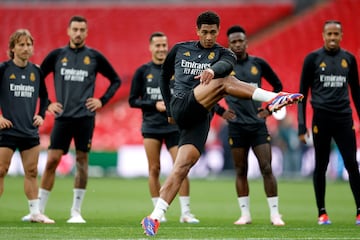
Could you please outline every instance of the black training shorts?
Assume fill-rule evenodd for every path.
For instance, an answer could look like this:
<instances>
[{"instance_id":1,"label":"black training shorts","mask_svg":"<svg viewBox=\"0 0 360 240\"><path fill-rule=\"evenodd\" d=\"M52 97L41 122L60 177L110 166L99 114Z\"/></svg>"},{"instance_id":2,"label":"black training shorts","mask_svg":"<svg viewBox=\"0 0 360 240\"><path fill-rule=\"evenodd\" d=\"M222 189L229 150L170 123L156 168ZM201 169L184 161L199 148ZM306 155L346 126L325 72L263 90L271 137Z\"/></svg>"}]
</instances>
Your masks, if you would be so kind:
<instances>
[{"instance_id":1,"label":"black training shorts","mask_svg":"<svg viewBox=\"0 0 360 240\"><path fill-rule=\"evenodd\" d=\"M175 132L165 133L142 133L143 137L146 138L151 139L155 139L162 143L163 141L168 149L178 145L179 139L179 131L173 131Z\"/></svg>"},{"instance_id":2,"label":"black training shorts","mask_svg":"<svg viewBox=\"0 0 360 240\"><path fill-rule=\"evenodd\" d=\"M11 149L14 151L18 148L20 152L30 149L40 144L39 137L32 137L34 138L26 137L19 137L7 135L0 135L0 147L6 147Z\"/></svg>"},{"instance_id":3,"label":"black training shorts","mask_svg":"<svg viewBox=\"0 0 360 240\"><path fill-rule=\"evenodd\" d=\"M179 98L173 97L171 101L171 105L172 115L175 121L178 125L180 130L180 134L179 147L186 144L192 144L197 148L200 153L204 152L205 145L210 127L210 123L213 116L213 113L209 111L196 101L193 91L189 91L183 98Z\"/></svg>"},{"instance_id":4,"label":"black training shorts","mask_svg":"<svg viewBox=\"0 0 360 240\"><path fill-rule=\"evenodd\" d=\"M95 125L95 116L86 116L88 117L74 118L60 118L55 120L54 126L51 135L50 144L49 149L59 149L63 150L65 155L68 152L72 138L74 140L76 150L79 150L85 152L89 152L91 148L91 143Z\"/></svg>"},{"instance_id":5,"label":"black training shorts","mask_svg":"<svg viewBox=\"0 0 360 240\"><path fill-rule=\"evenodd\" d=\"M191 128L195 124L205 121L208 117L209 111L196 101L193 91L189 91L181 98L173 97L171 100L171 112L174 119L180 128Z\"/></svg>"},{"instance_id":6,"label":"black training shorts","mask_svg":"<svg viewBox=\"0 0 360 240\"><path fill-rule=\"evenodd\" d=\"M270 144L271 140L271 138L269 134L266 126L265 123L257 124L249 124L247 125L243 124L229 123L229 144L231 148L245 148L259 146L257 145L268 143Z\"/></svg>"}]
</instances>

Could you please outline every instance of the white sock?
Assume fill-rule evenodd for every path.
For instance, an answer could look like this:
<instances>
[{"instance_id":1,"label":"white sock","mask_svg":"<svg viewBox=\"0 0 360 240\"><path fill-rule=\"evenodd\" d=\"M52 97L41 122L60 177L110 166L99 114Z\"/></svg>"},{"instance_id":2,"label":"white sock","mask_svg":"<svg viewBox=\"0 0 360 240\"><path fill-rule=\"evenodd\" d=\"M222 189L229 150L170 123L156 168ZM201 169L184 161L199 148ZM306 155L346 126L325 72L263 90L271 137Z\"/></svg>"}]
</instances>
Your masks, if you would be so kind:
<instances>
[{"instance_id":1,"label":"white sock","mask_svg":"<svg viewBox=\"0 0 360 240\"><path fill-rule=\"evenodd\" d=\"M40 188L39 189L38 195L39 199L39 209L41 213L45 213L45 209L47 204L50 193L50 191Z\"/></svg>"},{"instance_id":2,"label":"white sock","mask_svg":"<svg viewBox=\"0 0 360 240\"><path fill-rule=\"evenodd\" d=\"M155 207L157 202L159 199L159 197L154 197L152 198L151 199L151 200L153 204L154 208Z\"/></svg>"},{"instance_id":3,"label":"white sock","mask_svg":"<svg viewBox=\"0 0 360 240\"><path fill-rule=\"evenodd\" d=\"M276 93L259 88L256 88L254 92L253 91L252 99L256 101L265 102L267 102L271 100L276 96L277 96L277 93Z\"/></svg>"},{"instance_id":4,"label":"white sock","mask_svg":"<svg viewBox=\"0 0 360 240\"><path fill-rule=\"evenodd\" d=\"M166 201L161 198L159 198L153 211L150 215L150 218L160 220L165 214L169 206L169 205Z\"/></svg>"},{"instance_id":5,"label":"white sock","mask_svg":"<svg viewBox=\"0 0 360 240\"><path fill-rule=\"evenodd\" d=\"M278 197L276 196L274 197L268 197L267 199L270 211L270 215L272 216L275 215L279 215L278 204Z\"/></svg>"},{"instance_id":6,"label":"white sock","mask_svg":"<svg viewBox=\"0 0 360 240\"><path fill-rule=\"evenodd\" d=\"M73 189L73 202L71 210L71 214L73 215L73 212L81 214L81 208L84 197L86 190L84 189Z\"/></svg>"},{"instance_id":7,"label":"white sock","mask_svg":"<svg viewBox=\"0 0 360 240\"><path fill-rule=\"evenodd\" d=\"M28 204L30 213L31 215L36 214L40 214L39 205L39 199L34 199L32 200L28 200Z\"/></svg>"},{"instance_id":8,"label":"white sock","mask_svg":"<svg viewBox=\"0 0 360 240\"><path fill-rule=\"evenodd\" d=\"M190 197L188 196L179 196L180 205L181 209L181 213L182 215L189 214L190 212Z\"/></svg>"},{"instance_id":9,"label":"white sock","mask_svg":"<svg viewBox=\"0 0 360 240\"><path fill-rule=\"evenodd\" d=\"M250 205L249 196L244 196L246 197L238 197L238 201L241 212L241 216L250 216Z\"/></svg>"}]
</instances>

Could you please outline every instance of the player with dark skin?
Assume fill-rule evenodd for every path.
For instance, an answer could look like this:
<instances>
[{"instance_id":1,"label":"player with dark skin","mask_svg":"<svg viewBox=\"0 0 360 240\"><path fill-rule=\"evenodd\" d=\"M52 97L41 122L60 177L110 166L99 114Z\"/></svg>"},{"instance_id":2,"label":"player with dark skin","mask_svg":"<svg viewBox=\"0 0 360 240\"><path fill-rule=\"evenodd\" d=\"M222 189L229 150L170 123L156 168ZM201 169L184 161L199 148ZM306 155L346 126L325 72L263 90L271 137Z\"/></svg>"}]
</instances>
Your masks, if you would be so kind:
<instances>
[{"instance_id":1,"label":"player with dark skin","mask_svg":"<svg viewBox=\"0 0 360 240\"><path fill-rule=\"evenodd\" d=\"M258 109L261 104L250 100L238 99L227 95L225 98L230 109L234 110L237 117L229 121L229 141L234 162L236 174L236 188L239 204L241 211L241 216L234 224L239 225L248 224L252 222L250 211L249 186L247 177L248 167L248 158L250 147L257 158L263 179L265 192L267 197L270 213L270 219L272 224L276 226L281 226L285 225L278 210L278 203L277 182L272 170L271 162L272 158L271 147L270 143L271 139L267 129L265 120L258 117ZM280 80L267 62L259 57L247 54L247 50L248 44L245 30L241 27L236 25L228 29L227 33L229 48L237 55L237 62L232 73L237 78L256 86L260 86L264 78L273 88L274 93L282 91L282 84Z\"/></svg>"},{"instance_id":2,"label":"player with dark skin","mask_svg":"<svg viewBox=\"0 0 360 240\"><path fill-rule=\"evenodd\" d=\"M360 92L358 68L356 59L354 55L340 47L340 43L342 39L343 33L341 22L334 20L324 22L322 35L324 43L323 47L313 51L306 56L303 66L300 83L300 91L304 96L304 101L299 105L298 112L299 136L300 141L306 143L309 133L306 127L306 105L308 96L308 92L311 92L311 105L313 110L312 127L312 133L315 152L315 167L313 175L313 182L318 212L318 225L325 225L331 224L325 205L326 176L327 168L329 163L332 138L336 144L343 159L345 167L349 175L349 182L356 206L356 217L355 224L360 226L360 176L358 163L356 157L357 148L355 131L350 102L349 93L350 93L356 109L357 115L360 119Z\"/></svg>"},{"instance_id":3,"label":"player with dark skin","mask_svg":"<svg viewBox=\"0 0 360 240\"><path fill-rule=\"evenodd\" d=\"M153 32L150 37L149 49L151 53L151 61L140 66L136 71L133 77L129 97L129 103L131 107L137 108L141 109L143 118L141 130L143 137L143 142L148 162L148 169L149 173L148 182L150 193L154 206L155 206L158 199L161 185L160 180L161 164L160 160L162 145L165 144L174 162L178 149L179 131L176 125L168 123L165 104L162 98L159 85L161 66L165 60L168 50L168 40L166 35L161 32ZM185 223L199 223L199 220L190 212L190 188L189 179L185 178L179 190L179 198L181 211L180 222ZM167 222L165 215L160 222Z\"/></svg>"},{"instance_id":4,"label":"player with dark skin","mask_svg":"<svg viewBox=\"0 0 360 240\"><path fill-rule=\"evenodd\" d=\"M160 197L154 209L150 215L142 220L142 226L146 235L152 236L156 234L160 224L159 220L167 210L177 193L184 179L192 167L198 160L204 149L215 105L220 100L227 95L247 99L253 99L257 101L268 102L267 107L270 113L290 104L298 102L303 98L301 94L276 93L270 92L241 81L232 76L228 76L231 72L236 61L234 53L216 43L220 28L220 19L218 15L210 10L200 14L197 19L196 30L199 40L179 43L174 46L169 53L163 65L160 87L165 103L170 124L177 122L180 129L180 137L178 154L173 168L160 191ZM173 75L175 79L174 94L170 93L169 82Z\"/></svg>"}]
</instances>

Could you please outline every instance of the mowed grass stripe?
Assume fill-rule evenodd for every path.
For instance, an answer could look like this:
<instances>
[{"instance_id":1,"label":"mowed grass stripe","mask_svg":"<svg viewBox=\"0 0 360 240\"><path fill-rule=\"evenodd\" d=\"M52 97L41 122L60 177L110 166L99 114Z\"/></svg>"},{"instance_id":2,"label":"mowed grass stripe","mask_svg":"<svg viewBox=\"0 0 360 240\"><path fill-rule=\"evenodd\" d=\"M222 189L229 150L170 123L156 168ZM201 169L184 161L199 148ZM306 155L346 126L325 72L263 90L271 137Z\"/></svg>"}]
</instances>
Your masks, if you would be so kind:
<instances>
[{"instance_id":1,"label":"mowed grass stripe","mask_svg":"<svg viewBox=\"0 0 360 240\"><path fill-rule=\"evenodd\" d=\"M236 197L234 180L232 176L226 178L198 179L191 179L191 207L194 214L201 220L200 224L189 225L179 223L180 208L178 199L175 199L167 213L168 222L161 225L156 239L360 239L360 227L355 225L355 204L348 183L343 181L328 181L326 200L328 211L333 224L329 226L317 226L317 217L312 182L308 179L292 181L279 180L280 211L286 223L285 227L275 227L270 224L268 206L263 188L262 180L250 180L251 212L254 223L243 226L236 226L232 223L239 217L240 212ZM82 210L83 217L87 220L87 224L67 224L65 220L69 217L72 200L73 177L58 177L53 190L50 196L46 214L57 221L55 225L48 225L20 222L21 217L28 212L27 203L23 190L23 177L5 177L5 191L0 200L0 239L148 239L143 233L140 224L141 219L150 213L153 208L148 189L147 179L143 178L135 179L109 178L90 178Z\"/></svg>"}]
</instances>

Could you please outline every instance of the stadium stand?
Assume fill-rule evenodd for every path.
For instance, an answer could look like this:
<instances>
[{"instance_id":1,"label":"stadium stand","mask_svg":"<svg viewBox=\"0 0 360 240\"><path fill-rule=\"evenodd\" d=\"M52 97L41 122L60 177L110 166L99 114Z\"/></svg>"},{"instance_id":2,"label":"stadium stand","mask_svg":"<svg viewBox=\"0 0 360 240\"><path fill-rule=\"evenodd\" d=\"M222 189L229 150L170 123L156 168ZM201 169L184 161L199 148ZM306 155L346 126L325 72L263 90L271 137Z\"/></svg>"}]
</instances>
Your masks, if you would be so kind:
<instances>
[{"instance_id":1,"label":"stadium stand","mask_svg":"<svg viewBox=\"0 0 360 240\"><path fill-rule=\"evenodd\" d=\"M123 1L119 5L112 1L106 4L90 3L61 3L21 4L11 4L9 0L5 5L0 0L0 23L2 27L0 34L0 61L7 59L6 54L8 36L17 28L28 28L35 37L35 54L31 61L39 63L51 49L64 45L68 40L66 33L67 22L71 15L78 14L86 16L89 20L89 37L87 43L105 54L118 71L123 81L123 85L113 100L98 113L93 142L93 150L114 150L124 144L140 144L142 140L140 132L141 112L128 106L127 99L132 74L139 65L149 60L148 44L147 39L151 32L160 30L165 32L169 36L170 46L179 41L191 39L196 39L194 22L199 12L208 9L218 12L222 20L222 30L219 43L226 45L225 29L234 24L240 24L246 28L250 37L249 52L263 57L269 62L284 82L285 91L297 91L300 72L304 56L310 51L321 46L322 42L321 34L323 21L327 19L338 19L343 22L345 36L342 46L352 52L359 58L360 52L360 36L358 31L360 23L357 19L357 10L360 6L360 0L336 0L322 1L314 7L295 13L295 1L285 0L283 1L245 1L233 1L222 4L202 4L183 1L185 4L167 2L138 5ZM45 147L53 122L53 116L47 116L46 123L41 129ZM100 95L107 86L107 82L102 80L100 75L95 95ZM53 99L52 81L49 77L46 81L49 86L50 95ZM213 123L215 128L219 126L219 121L216 117ZM291 115L297 108L289 108Z\"/></svg>"},{"instance_id":2,"label":"stadium stand","mask_svg":"<svg viewBox=\"0 0 360 240\"><path fill-rule=\"evenodd\" d=\"M341 21L343 26L344 36L341 46L354 54L358 58L360 55L360 33L354 29L359 29L360 25L360 21L358 21L358 14L356 9L360 9L360 1L356 0L335 0L321 3L299 14L288 19L278 27L274 29L269 33L262 35L258 40L255 35L250 42L249 47L249 52L261 56L267 60L278 74L283 81L285 91L298 91L301 71L304 58L309 52L323 46L322 33L323 22L330 19L336 19ZM290 114L296 114L296 108L288 108ZM358 117L354 117L357 127L359 124ZM312 112L308 103L308 113ZM308 127L312 118L308 118Z\"/></svg>"},{"instance_id":3,"label":"stadium stand","mask_svg":"<svg viewBox=\"0 0 360 240\"><path fill-rule=\"evenodd\" d=\"M88 45L98 49L105 54L118 71L123 81L123 85L109 105L104 107L98 114L93 145L94 149L113 150L125 143L129 144L141 142L140 128L141 112L129 108L127 102L128 91L132 75L138 66L149 60L148 44L147 39L152 31L163 31L169 36L170 46L176 42L191 39L196 39L194 23L199 12L209 9L216 11L221 17L223 30L233 24L235 19L247 28L249 34L254 33L268 26L273 22L292 14L294 7L290 1L283 1L278 4L244 4L238 3L220 5L202 4L190 4L182 5L176 4L126 5L106 4L102 5L96 4L50 4L44 3L36 5L29 4L3 5L0 9L2 31L0 33L0 48L5 51L0 56L0 60L6 60L7 38L16 28L28 28L35 37L35 54L32 59L33 62L40 63L47 53L54 48L65 45L68 40L66 33L67 22L71 16L77 14L86 16L89 21L89 36L87 41ZM49 134L53 123L53 116L48 116L45 125L40 129L43 135ZM99 79L95 95L99 96L107 86L107 82ZM47 80L50 95L54 100L53 84L50 76ZM225 44L226 35L220 35L219 42ZM257 20L253 21L253 15L257 15ZM45 146L47 141L42 141Z\"/></svg>"}]
</instances>

